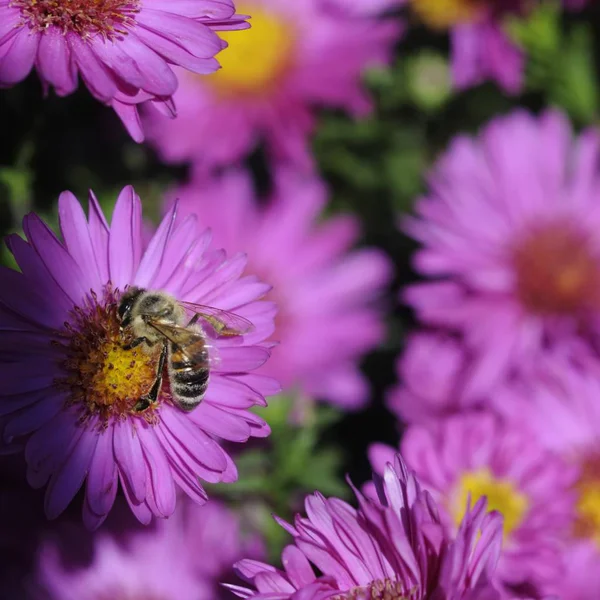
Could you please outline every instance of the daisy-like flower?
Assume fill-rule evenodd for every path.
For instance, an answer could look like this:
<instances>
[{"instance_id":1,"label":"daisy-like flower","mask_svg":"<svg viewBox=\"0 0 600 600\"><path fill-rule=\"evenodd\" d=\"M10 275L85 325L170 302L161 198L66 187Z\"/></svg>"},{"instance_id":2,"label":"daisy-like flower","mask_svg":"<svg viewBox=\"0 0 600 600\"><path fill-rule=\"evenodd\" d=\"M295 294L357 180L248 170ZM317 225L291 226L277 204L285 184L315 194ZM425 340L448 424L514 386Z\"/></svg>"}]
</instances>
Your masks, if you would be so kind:
<instances>
[{"instance_id":1,"label":"daisy-like flower","mask_svg":"<svg viewBox=\"0 0 600 600\"><path fill-rule=\"evenodd\" d=\"M241 442L270 433L265 422L247 409L265 404L264 395L277 392L279 386L271 379L251 372L265 362L269 352L260 344L273 333L274 304L258 300L271 288L251 276L241 276L247 260L239 254L227 259L224 251L211 249L209 232L200 231L193 215L175 225L176 206L168 212L144 252L142 241L141 202L130 186L119 194L110 227L91 193L88 220L75 196L65 191L58 200L62 243L34 213L24 217L25 240L14 234L6 242L22 272L3 267L0 271L1 366L0 423L1 440L17 449L24 448L29 483L36 488L46 486L45 511L50 519L60 514L84 484L83 518L88 527L98 527L110 510L120 487L138 519L147 524L153 515L167 517L174 511L178 486L200 504L208 498L199 481L230 482L237 478L235 465L219 443L220 439ZM171 293L176 302L189 301L236 313L253 325L253 330L243 336L217 337L202 325L210 358L208 387L201 405L186 413L173 402L167 368L154 403L144 400L156 384L162 344L130 346L130 327L120 333L119 297L130 286Z\"/></svg>"},{"instance_id":2,"label":"daisy-like flower","mask_svg":"<svg viewBox=\"0 0 600 600\"><path fill-rule=\"evenodd\" d=\"M278 379L287 390L296 387L303 396L323 399L348 409L356 408L364 404L370 395L367 384L357 367L359 358L382 340L384 331L381 315L374 304L392 274L389 262L380 250L370 249L350 250L358 235L358 222L348 214L318 221L326 203L326 189L318 179L300 177L290 172L279 172L272 197L257 199L249 172L235 170L214 178L199 177L172 194L179 199L180 214L194 213L203 226L210 227L216 244L229 250L247 252L249 259L248 270L275 286L269 295L278 305L275 338L279 341L263 371ZM229 209L223 212L224 201Z\"/></svg>"},{"instance_id":3,"label":"daisy-like flower","mask_svg":"<svg viewBox=\"0 0 600 600\"><path fill-rule=\"evenodd\" d=\"M573 487L576 497L576 518L568 536L569 547L566 552L567 563L559 595L565 600L594 600L600 592L600 475L600 383L597 359L595 367L588 362L568 360L561 356L552 355L537 363L525 377L506 388L503 394L498 396L498 409L503 411L510 423L529 422L539 443L548 450L558 454L566 461L577 468L578 477Z\"/></svg>"},{"instance_id":4,"label":"daisy-like flower","mask_svg":"<svg viewBox=\"0 0 600 600\"><path fill-rule=\"evenodd\" d=\"M388 393L387 408L407 423L423 422L455 414L478 405L480 399L465 396L463 389L469 377L472 360L461 341L455 337L439 332L420 332L408 337L404 350L397 361L397 373L400 383Z\"/></svg>"},{"instance_id":5,"label":"daisy-like flower","mask_svg":"<svg viewBox=\"0 0 600 600\"><path fill-rule=\"evenodd\" d=\"M106 600L110 598L133 600L213 600L230 596L219 583L230 576L233 563L249 553L258 559L262 554L258 540L243 538L238 517L221 504L211 501L201 508L184 501L171 518L148 528L137 527L126 518L119 519L117 533L115 525L93 534L71 527L58 530L43 543L38 553L38 564L30 578L30 587L40 588L46 600ZM73 556L79 556L86 547L90 548L91 561L78 563L73 561Z\"/></svg>"},{"instance_id":6,"label":"daisy-like flower","mask_svg":"<svg viewBox=\"0 0 600 600\"><path fill-rule=\"evenodd\" d=\"M574 520L574 499L571 489L576 472L555 454L545 450L532 436L530 431L515 423L509 425L487 413L471 413L452 417L425 427L416 425L408 429L402 441L401 450L408 466L413 469L425 489L431 492L440 510L441 517L449 532L455 531L464 518L465 500L470 497L473 503L485 495L489 508L503 514L503 550L494 578L507 594L531 584L537 593L554 593L562 568L562 542ZM389 447L378 444L371 447L370 456L375 470L380 473L395 451Z\"/></svg>"},{"instance_id":7,"label":"daisy-like flower","mask_svg":"<svg viewBox=\"0 0 600 600\"><path fill-rule=\"evenodd\" d=\"M410 286L403 296L425 322L449 327L462 335L468 351L476 358L467 393L481 393L514 370L544 354L550 346L597 342L600 326L600 203L599 134L589 129L573 140L570 126L563 115L551 111L538 118L521 111L493 120L476 139L460 135L434 168L429 180L430 193L416 202L417 216L406 220L404 229L424 246L416 255L415 269L437 281Z\"/></svg>"},{"instance_id":8,"label":"daisy-like flower","mask_svg":"<svg viewBox=\"0 0 600 600\"><path fill-rule=\"evenodd\" d=\"M215 72L219 65L214 56L227 45L213 30L246 28L245 17L236 16L232 0L1 0L0 5L0 87L11 86L25 79L34 66L45 88L53 87L59 96L66 96L76 90L79 75L94 98L114 109L136 141L141 142L144 138L137 110L138 104L150 101L167 114L176 114L172 97L179 83L172 66L177 65L195 74L204 75Z\"/></svg>"},{"instance_id":9,"label":"daisy-like flower","mask_svg":"<svg viewBox=\"0 0 600 600\"><path fill-rule=\"evenodd\" d=\"M245 0L237 5L241 12L251 15L251 29L241 35L225 32L220 35L230 44L218 57L223 69L207 78L183 72L179 74L180 86L174 97L178 108L178 119L170 121L151 109L147 111L147 129L149 137L163 159L169 162L197 161L205 167L234 162L245 156L262 140L276 157L306 166L313 163L306 140L315 126L314 106L325 106L345 109L356 115L362 115L370 109L370 103L361 84L361 76L367 67L388 62L401 29L398 22L332 14L321 0L294 2L287 0Z\"/></svg>"},{"instance_id":10,"label":"daisy-like flower","mask_svg":"<svg viewBox=\"0 0 600 600\"><path fill-rule=\"evenodd\" d=\"M445 536L433 501L427 492L423 492L418 481L397 455L394 463L386 466L383 478L377 481L379 500L369 500L356 491L359 504L358 511L338 498L327 499L317 493L308 497L305 502L306 517L297 514L294 524L280 523L293 537L294 543L285 548L282 555L283 571L261 562L246 559L235 566L239 574L251 584L251 588L228 586L241 598L274 599L301 598L307 600L362 600L367 598L374 600L495 600L501 598L490 582L501 548L501 517L496 513L486 513L485 500L480 500L472 510L467 509L454 540Z\"/></svg>"}]
</instances>

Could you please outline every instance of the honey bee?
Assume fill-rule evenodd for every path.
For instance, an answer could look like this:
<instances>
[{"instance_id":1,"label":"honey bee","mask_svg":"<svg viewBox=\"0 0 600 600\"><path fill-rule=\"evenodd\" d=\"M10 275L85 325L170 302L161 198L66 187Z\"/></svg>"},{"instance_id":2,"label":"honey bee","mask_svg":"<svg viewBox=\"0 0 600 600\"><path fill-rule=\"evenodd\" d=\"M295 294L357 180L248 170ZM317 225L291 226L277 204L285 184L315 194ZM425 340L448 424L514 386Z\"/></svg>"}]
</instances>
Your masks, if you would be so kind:
<instances>
[{"instance_id":1,"label":"honey bee","mask_svg":"<svg viewBox=\"0 0 600 600\"><path fill-rule=\"evenodd\" d=\"M211 363L207 336L197 320L202 319L212 328L217 336L240 336L253 330L251 322L240 316L216 308L179 301L169 294L161 291L131 287L122 295L118 308L121 335L130 330L134 339L124 347L130 350L142 344L150 351L158 344L162 344L155 380L149 392L141 397L134 407L135 412L142 412L156 403L162 385L164 365L167 364L171 393L174 403L182 410L188 412L197 407L203 399L208 386ZM194 315L189 319L186 311Z\"/></svg>"}]
</instances>

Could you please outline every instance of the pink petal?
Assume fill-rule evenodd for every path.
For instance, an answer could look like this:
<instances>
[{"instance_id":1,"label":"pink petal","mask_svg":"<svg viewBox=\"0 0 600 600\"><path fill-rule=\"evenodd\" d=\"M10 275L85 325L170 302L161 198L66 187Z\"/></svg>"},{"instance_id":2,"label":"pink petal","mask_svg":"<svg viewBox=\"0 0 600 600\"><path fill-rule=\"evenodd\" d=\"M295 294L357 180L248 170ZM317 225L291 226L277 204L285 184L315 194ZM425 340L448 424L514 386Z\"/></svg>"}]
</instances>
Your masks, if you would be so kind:
<instances>
[{"instance_id":1,"label":"pink petal","mask_svg":"<svg viewBox=\"0 0 600 600\"><path fill-rule=\"evenodd\" d=\"M58 95L64 96L74 92L77 87L77 77L71 61L71 55L64 36L56 27L50 27L45 30L44 35L41 36L37 55L37 65L41 78L56 88Z\"/></svg>"},{"instance_id":2,"label":"pink petal","mask_svg":"<svg viewBox=\"0 0 600 600\"><path fill-rule=\"evenodd\" d=\"M115 206L110 230L109 245L109 258L110 280L116 288L123 290L127 284L131 283L140 260L142 249L141 220L141 203L132 186L126 186L120 193Z\"/></svg>"},{"instance_id":3,"label":"pink petal","mask_svg":"<svg viewBox=\"0 0 600 600\"><path fill-rule=\"evenodd\" d=\"M0 59L0 85L9 86L19 82L26 78L33 66L35 60L40 34L31 32L28 27L24 27L16 34L10 42L6 42L11 45L9 49Z\"/></svg>"},{"instance_id":4,"label":"pink petal","mask_svg":"<svg viewBox=\"0 0 600 600\"><path fill-rule=\"evenodd\" d=\"M117 422L113 424L114 430L113 444L116 462L119 468L119 472L126 488L132 499L138 503L142 502L145 498L146 494L146 488L144 458L137 433L128 422Z\"/></svg>"}]
</instances>

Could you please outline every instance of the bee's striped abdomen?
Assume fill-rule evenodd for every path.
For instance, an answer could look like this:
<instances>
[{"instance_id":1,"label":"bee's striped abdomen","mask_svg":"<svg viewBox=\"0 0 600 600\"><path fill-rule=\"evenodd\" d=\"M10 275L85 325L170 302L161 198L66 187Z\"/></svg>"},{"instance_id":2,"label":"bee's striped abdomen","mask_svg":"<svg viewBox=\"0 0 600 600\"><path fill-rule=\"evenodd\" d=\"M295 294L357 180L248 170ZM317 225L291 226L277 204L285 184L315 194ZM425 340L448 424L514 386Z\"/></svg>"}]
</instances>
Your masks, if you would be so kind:
<instances>
[{"instance_id":1,"label":"bee's striped abdomen","mask_svg":"<svg viewBox=\"0 0 600 600\"><path fill-rule=\"evenodd\" d=\"M209 356L203 340L196 342L197 348L186 346L184 355L179 346L171 343L170 354L170 378L171 392L178 405L185 410L192 410L201 402L208 386L209 376Z\"/></svg>"}]
</instances>

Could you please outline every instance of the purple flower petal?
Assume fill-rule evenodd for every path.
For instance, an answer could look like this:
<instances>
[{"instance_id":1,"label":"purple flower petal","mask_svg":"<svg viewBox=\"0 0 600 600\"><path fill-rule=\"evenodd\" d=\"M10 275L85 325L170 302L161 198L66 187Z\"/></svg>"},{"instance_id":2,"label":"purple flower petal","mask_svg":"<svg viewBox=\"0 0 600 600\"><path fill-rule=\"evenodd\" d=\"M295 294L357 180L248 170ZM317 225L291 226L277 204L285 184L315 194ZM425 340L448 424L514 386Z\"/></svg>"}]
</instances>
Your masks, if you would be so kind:
<instances>
[{"instance_id":1,"label":"purple flower petal","mask_svg":"<svg viewBox=\"0 0 600 600\"><path fill-rule=\"evenodd\" d=\"M118 484L117 470L117 466L113 452L113 431L102 431L98 436L98 441L91 462L87 481L86 502L93 513L100 515L107 515L113 505L116 496Z\"/></svg>"},{"instance_id":2,"label":"purple flower petal","mask_svg":"<svg viewBox=\"0 0 600 600\"><path fill-rule=\"evenodd\" d=\"M65 245L69 253L77 263L84 277L84 287L100 292L103 279L97 264L92 240L84 212L77 198L71 192L64 192L60 195L58 209L60 226Z\"/></svg>"},{"instance_id":3,"label":"purple flower petal","mask_svg":"<svg viewBox=\"0 0 600 600\"><path fill-rule=\"evenodd\" d=\"M96 435L83 434L64 464L54 473L49 482L45 499L45 511L48 518L53 519L62 513L82 486L88 473L98 438Z\"/></svg>"},{"instance_id":4,"label":"purple flower petal","mask_svg":"<svg viewBox=\"0 0 600 600\"><path fill-rule=\"evenodd\" d=\"M139 198L135 193L132 186L127 186L121 191L114 209L109 241L109 258L110 280L116 288L123 290L125 285L131 281L140 261L142 251L141 242L141 203Z\"/></svg>"},{"instance_id":5,"label":"purple flower petal","mask_svg":"<svg viewBox=\"0 0 600 600\"><path fill-rule=\"evenodd\" d=\"M10 46L5 55L0 58L0 84L4 86L10 86L23 80L28 75L32 68L36 57L40 34L30 32L28 28L22 28L8 43Z\"/></svg>"},{"instance_id":6,"label":"purple flower petal","mask_svg":"<svg viewBox=\"0 0 600 600\"><path fill-rule=\"evenodd\" d=\"M71 55L64 36L56 27L49 27L40 37L37 58L37 67L40 73L42 79L55 87L59 96L65 96L75 91L77 87L77 77L71 61Z\"/></svg>"}]
</instances>

